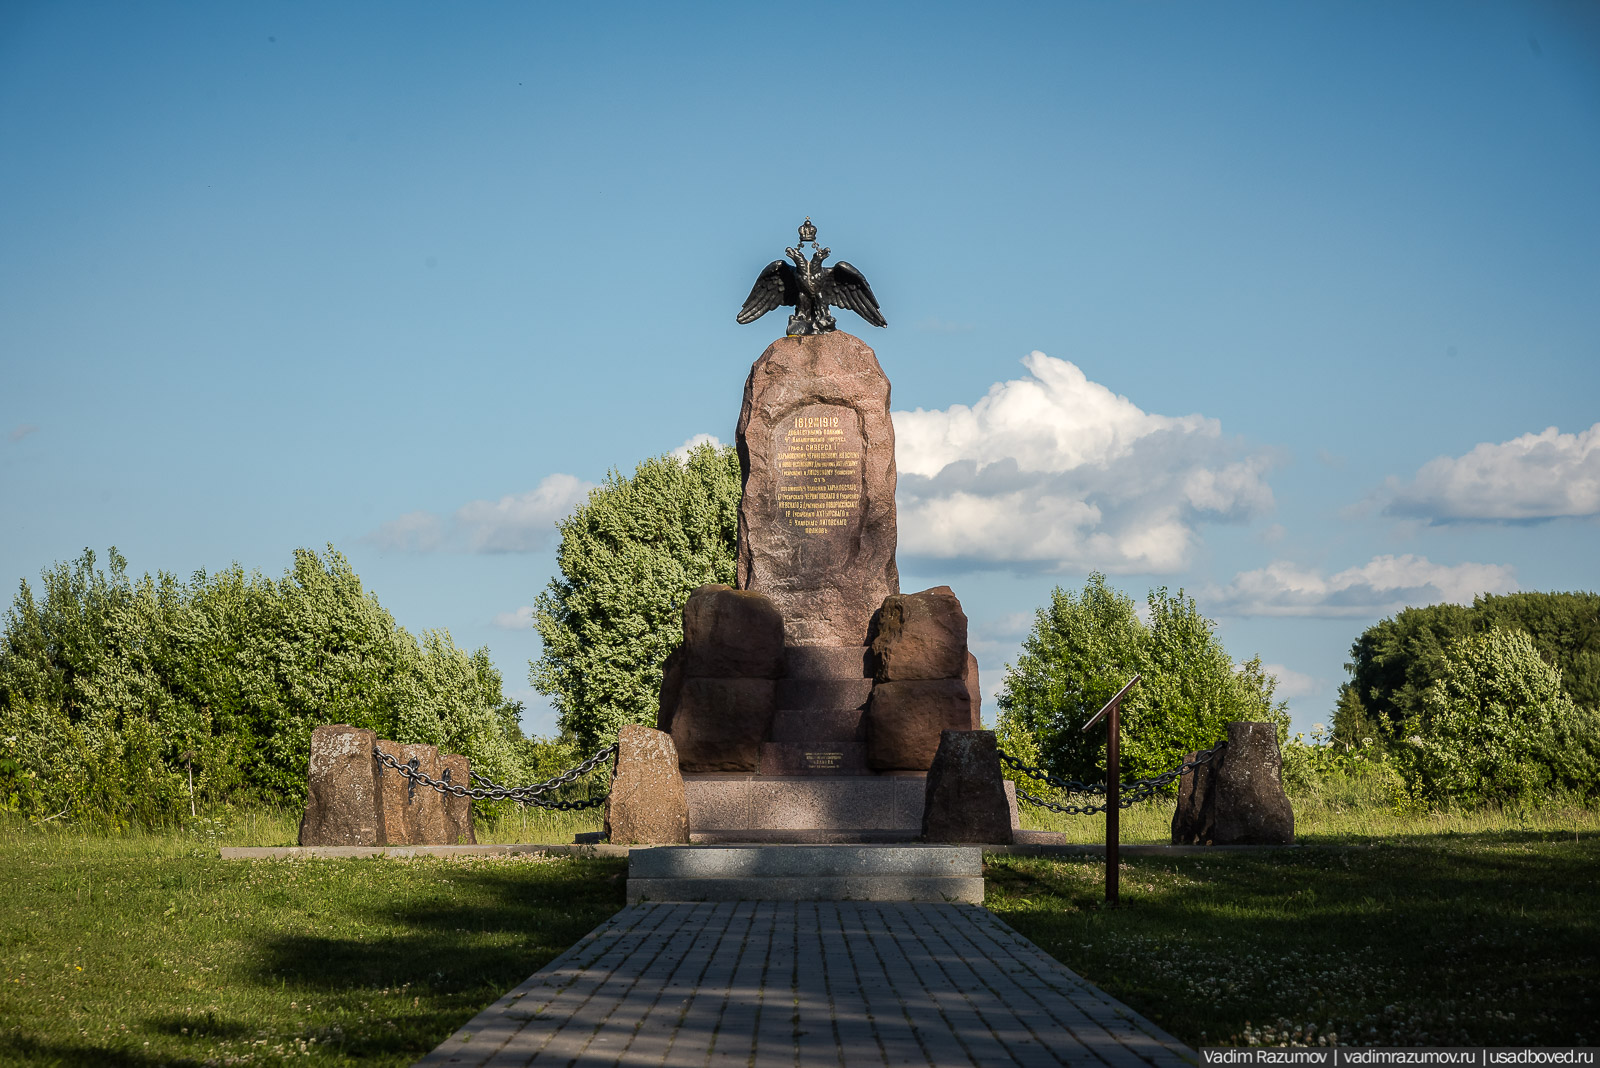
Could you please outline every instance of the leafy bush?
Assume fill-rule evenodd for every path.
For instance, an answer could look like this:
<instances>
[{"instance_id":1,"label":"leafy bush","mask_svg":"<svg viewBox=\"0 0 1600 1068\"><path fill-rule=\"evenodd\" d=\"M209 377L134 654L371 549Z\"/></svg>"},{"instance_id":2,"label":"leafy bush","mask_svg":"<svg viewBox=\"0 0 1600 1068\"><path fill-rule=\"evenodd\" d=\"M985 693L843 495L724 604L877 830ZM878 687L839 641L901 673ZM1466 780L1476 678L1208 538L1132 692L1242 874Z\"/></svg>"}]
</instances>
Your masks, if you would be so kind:
<instances>
[{"instance_id":1,"label":"leafy bush","mask_svg":"<svg viewBox=\"0 0 1600 1068\"><path fill-rule=\"evenodd\" d=\"M1310 742L1301 734L1296 734L1282 745L1282 778L1286 793L1297 803L1303 801L1314 802L1331 811L1351 811L1372 808L1404 808L1407 797L1404 782L1382 748L1369 739L1362 745L1350 745L1333 740L1322 724L1315 724Z\"/></svg>"},{"instance_id":2,"label":"leafy bush","mask_svg":"<svg viewBox=\"0 0 1600 1068\"><path fill-rule=\"evenodd\" d=\"M1350 745L1370 736L1382 746L1406 736L1406 724L1423 713L1423 698L1444 670L1450 644L1469 635L1483 635L1496 628L1526 631L1543 660L1561 671L1563 687L1579 708L1600 714L1600 594L1589 592L1527 592L1505 595L1479 595L1471 606L1448 604L1409 608L1368 628L1353 642L1347 667L1351 677L1341 690L1333 721L1335 739Z\"/></svg>"},{"instance_id":3,"label":"leafy bush","mask_svg":"<svg viewBox=\"0 0 1600 1068\"><path fill-rule=\"evenodd\" d=\"M1105 730L1081 731L1086 720L1137 672L1143 680L1122 702L1122 764L1124 777L1148 775L1171 769L1186 751L1208 748L1224 737L1228 721L1272 721L1284 739L1288 724L1286 705L1272 701L1276 680L1264 671L1257 657L1237 668L1192 598L1161 588L1148 593L1148 623L1140 620L1131 598L1111 588L1102 574L1091 575L1081 594L1055 589L1049 606L1039 610L1018 662L1009 668L1000 698L998 731L1003 747L1018 758L1066 777L1103 782Z\"/></svg>"},{"instance_id":4,"label":"leafy bush","mask_svg":"<svg viewBox=\"0 0 1600 1068\"><path fill-rule=\"evenodd\" d=\"M167 574L130 580L125 559L112 548L109 574L97 569L93 551L44 572L41 598L24 581L5 621L0 647L0 804L33 815L61 811L116 819L161 819L188 805L188 772L193 769L195 793L203 800L294 804L303 800L310 732L319 724L338 722L369 728L397 741L430 743L467 755L486 775L518 776L519 705L506 701L486 650L466 654L442 631L425 631L419 643L366 591L344 557L330 546L325 560L311 550L297 550L292 568L277 583L234 566L214 576L198 571L186 584Z\"/></svg>"},{"instance_id":5,"label":"leafy bush","mask_svg":"<svg viewBox=\"0 0 1600 1068\"><path fill-rule=\"evenodd\" d=\"M1528 801L1562 783L1556 767L1557 747L1574 742L1562 728L1577 720L1577 709L1562 688L1560 672L1542 660L1529 635L1521 630L1494 629L1450 642L1437 678L1422 696L1420 711L1407 721L1405 743L1394 750L1399 769L1414 797L1430 800L1453 800L1469 803Z\"/></svg>"}]
</instances>

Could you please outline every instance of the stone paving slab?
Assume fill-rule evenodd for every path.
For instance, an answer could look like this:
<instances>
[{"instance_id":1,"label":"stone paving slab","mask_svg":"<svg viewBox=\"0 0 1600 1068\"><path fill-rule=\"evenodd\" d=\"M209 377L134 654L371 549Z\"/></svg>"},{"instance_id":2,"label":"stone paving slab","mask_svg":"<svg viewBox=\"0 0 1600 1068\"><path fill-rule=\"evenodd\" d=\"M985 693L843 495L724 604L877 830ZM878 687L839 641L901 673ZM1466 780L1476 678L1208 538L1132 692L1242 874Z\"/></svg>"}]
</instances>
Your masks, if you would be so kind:
<instances>
[{"instance_id":1,"label":"stone paving slab","mask_svg":"<svg viewBox=\"0 0 1600 1068\"><path fill-rule=\"evenodd\" d=\"M600 1066L850 1068L867 1065L1176 1068L1197 1063L1195 1052L1045 954L983 907L955 904L744 901L708 903L644 903L627 907L474 1018L420 1062L420 1066Z\"/></svg>"}]
</instances>

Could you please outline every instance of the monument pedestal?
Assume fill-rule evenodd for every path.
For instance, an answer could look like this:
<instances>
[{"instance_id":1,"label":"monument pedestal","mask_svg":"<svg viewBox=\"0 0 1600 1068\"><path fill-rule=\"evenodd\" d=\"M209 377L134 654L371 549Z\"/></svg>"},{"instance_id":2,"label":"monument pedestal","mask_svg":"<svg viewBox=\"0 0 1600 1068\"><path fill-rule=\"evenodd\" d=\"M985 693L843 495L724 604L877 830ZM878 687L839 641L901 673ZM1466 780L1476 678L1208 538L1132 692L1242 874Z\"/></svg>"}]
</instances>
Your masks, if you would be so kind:
<instances>
[{"instance_id":1,"label":"monument pedestal","mask_svg":"<svg viewBox=\"0 0 1600 1068\"><path fill-rule=\"evenodd\" d=\"M915 841L920 836L926 785L924 775L729 775L684 775L692 842L840 842Z\"/></svg>"},{"instance_id":2,"label":"monument pedestal","mask_svg":"<svg viewBox=\"0 0 1600 1068\"><path fill-rule=\"evenodd\" d=\"M918 841L921 837L927 784L925 773L905 772L851 776L774 776L751 774L687 774L683 775L692 843L861 843ZM1007 780L1004 785L1013 835L1020 834L1014 784Z\"/></svg>"}]
</instances>

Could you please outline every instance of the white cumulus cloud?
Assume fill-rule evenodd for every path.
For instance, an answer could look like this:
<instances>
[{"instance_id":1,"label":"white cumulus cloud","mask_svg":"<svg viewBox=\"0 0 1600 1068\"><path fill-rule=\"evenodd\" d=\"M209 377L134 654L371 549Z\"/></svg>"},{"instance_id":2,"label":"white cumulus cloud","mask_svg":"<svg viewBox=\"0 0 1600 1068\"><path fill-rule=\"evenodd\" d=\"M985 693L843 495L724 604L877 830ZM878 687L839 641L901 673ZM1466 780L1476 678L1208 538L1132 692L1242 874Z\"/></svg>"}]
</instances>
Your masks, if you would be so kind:
<instances>
[{"instance_id":1,"label":"white cumulus cloud","mask_svg":"<svg viewBox=\"0 0 1600 1068\"><path fill-rule=\"evenodd\" d=\"M433 551L443 547L446 535L446 525L439 515L425 511L415 511L386 522L363 539L383 550L411 552L422 552Z\"/></svg>"},{"instance_id":2,"label":"white cumulus cloud","mask_svg":"<svg viewBox=\"0 0 1600 1068\"><path fill-rule=\"evenodd\" d=\"M525 630L530 628L533 623L534 611L533 606L519 606L515 611L497 613L493 619L493 625L498 628L512 630Z\"/></svg>"},{"instance_id":3,"label":"white cumulus cloud","mask_svg":"<svg viewBox=\"0 0 1600 1068\"><path fill-rule=\"evenodd\" d=\"M455 518L457 526L465 535L469 548L475 552L509 552L532 551L542 548L552 540L555 524L586 498L593 485L566 474L557 473L545 477L535 489L519 494L505 496L496 501L479 500L470 502L458 509Z\"/></svg>"},{"instance_id":4,"label":"white cumulus cloud","mask_svg":"<svg viewBox=\"0 0 1600 1068\"><path fill-rule=\"evenodd\" d=\"M495 500L475 500L461 506L449 518L429 511L414 511L387 522L362 538L381 549L414 552L457 550L481 553L537 551L547 546L555 535L555 524L584 500L595 485L559 472L545 477L534 489Z\"/></svg>"},{"instance_id":5,"label":"white cumulus cloud","mask_svg":"<svg viewBox=\"0 0 1600 1068\"><path fill-rule=\"evenodd\" d=\"M1512 521L1600 515L1600 426L1599 422L1583 432L1563 434L1555 427L1500 443L1480 443L1461 457L1439 457L1422 466L1410 483L1390 483L1387 514L1438 521Z\"/></svg>"},{"instance_id":6,"label":"white cumulus cloud","mask_svg":"<svg viewBox=\"0 0 1600 1068\"><path fill-rule=\"evenodd\" d=\"M1035 351L1023 360L1028 377L996 384L974 405L955 404L946 410L895 412L900 549L908 554L1054 569L1094 567L1109 571L1171 572L1183 566L1204 521L1241 521L1270 510L1274 499L1265 478L1271 459L1223 439L1219 421L1198 415L1172 417L1148 413L1088 378L1075 364Z\"/></svg>"},{"instance_id":7,"label":"white cumulus cloud","mask_svg":"<svg viewBox=\"0 0 1600 1068\"><path fill-rule=\"evenodd\" d=\"M1317 691L1317 680L1310 676L1293 670L1281 664L1270 663L1262 665L1263 670L1274 677L1277 682L1274 696L1280 699L1310 696Z\"/></svg>"},{"instance_id":8,"label":"white cumulus cloud","mask_svg":"<svg viewBox=\"0 0 1600 1068\"><path fill-rule=\"evenodd\" d=\"M722 448L722 443L716 436L706 433L699 433L690 437L681 445L671 451L671 455L686 464L692 450L702 445L708 444L716 448Z\"/></svg>"},{"instance_id":9,"label":"white cumulus cloud","mask_svg":"<svg viewBox=\"0 0 1600 1068\"><path fill-rule=\"evenodd\" d=\"M1407 607L1446 603L1469 603L1479 593L1509 593L1519 589L1511 566L1471 563L1455 565L1435 564L1424 557L1408 554L1377 556L1365 564L1329 575L1280 560L1260 569L1241 572L1225 587L1207 592L1203 603L1222 615L1357 618L1388 615Z\"/></svg>"}]
</instances>

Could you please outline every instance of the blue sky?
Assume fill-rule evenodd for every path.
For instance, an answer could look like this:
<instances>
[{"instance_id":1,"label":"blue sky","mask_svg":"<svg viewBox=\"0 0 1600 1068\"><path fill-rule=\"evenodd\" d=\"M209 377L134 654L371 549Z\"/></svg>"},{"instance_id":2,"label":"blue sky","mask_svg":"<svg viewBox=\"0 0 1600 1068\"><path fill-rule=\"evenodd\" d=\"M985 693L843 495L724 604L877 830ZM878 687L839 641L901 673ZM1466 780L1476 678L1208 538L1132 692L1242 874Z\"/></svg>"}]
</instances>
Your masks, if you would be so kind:
<instances>
[{"instance_id":1,"label":"blue sky","mask_svg":"<svg viewBox=\"0 0 1600 1068\"><path fill-rule=\"evenodd\" d=\"M1352 638L1398 608L1500 590L1600 589L1600 9L1589 3L836 5L16 4L0 9L0 578L12 585L87 547L119 546L135 571L288 567L294 547L335 545L407 628L445 627L467 648L486 644L537 732L554 722L525 679L538 639L518 616L554 573L553 524L592 483L705 433L730 442L747 367L783 328L777 313L743 328L733 316L756 274L811 216L823 241L869 276L891 326L839 321L874 346L892 382L899 441L902 587L950 584L963 600L991 696L1040 604L1098 567L1138 600L1150 586L1184 587L1216 621L1232 654L1274 664L1300 730L1327 720Z\"/></svg>"}]
</instances>

